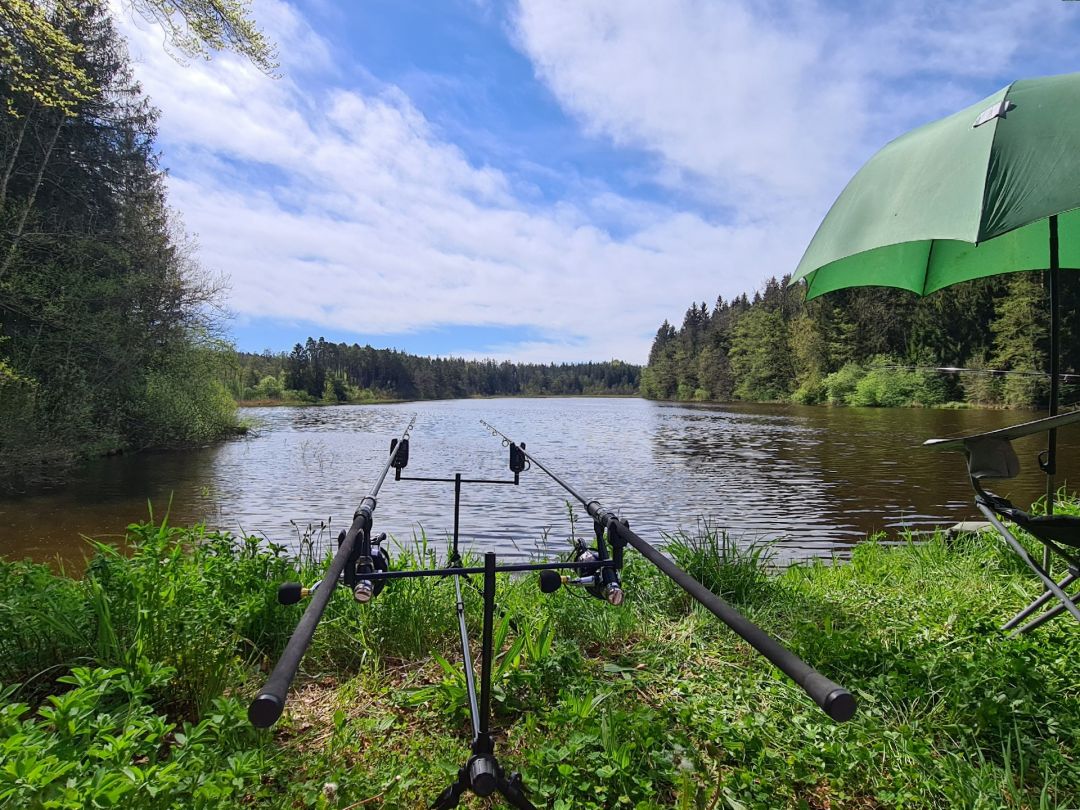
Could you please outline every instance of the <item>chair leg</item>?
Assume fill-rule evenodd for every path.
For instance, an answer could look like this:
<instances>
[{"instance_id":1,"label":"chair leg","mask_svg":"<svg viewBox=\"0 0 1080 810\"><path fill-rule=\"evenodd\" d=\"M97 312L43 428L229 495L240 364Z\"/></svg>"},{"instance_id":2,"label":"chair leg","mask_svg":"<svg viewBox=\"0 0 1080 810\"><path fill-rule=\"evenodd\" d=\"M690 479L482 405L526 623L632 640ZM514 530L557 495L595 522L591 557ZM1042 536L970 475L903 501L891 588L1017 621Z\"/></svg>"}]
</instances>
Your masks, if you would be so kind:
<instances>
[{"instance_id":1,"label":"chair leg","mask_svg":"<svg viewBox=\"0 0 1080 810\"><path fill-rule=\"evenodd\" d=\"M1009 636L1015 636L1020 635L1036 628L1058 615L1066 609L1066 605L1060 604L1012 632ZM1080 593L1072 597L1071 602L1075 605L1080 599Z\"/></svg>"},{"instance_id":2,"label":"chair leg","mask_svg":"<svg viewBox=\"0 0 1080 810\"><path fill-rule=\"evenodd\" d=\"M996 514L988 507L980 502L977 506L1013 550L1039 578L1050 592L1059 599L1064 609L1069 611L1080 623L1080 609L1070 596L1065 593L1062 589L1030 555L998 518Z\"/></svg>"},{"instance_id":3,"label":"chair leg","mask_svg":"<svg viewBox=\"0 0 1080 810\"><path fill-rule=\"evenodd\" d=\"M1054 593L1048 589L1044 591L1045 592L1001 627L1004 631L1011 629L1043 606L1049 600L1054 597ZM1064 579L1057 583L1058 587L1064 591L1071 583L1077 579L1077 574L1070 573ZM1058 612L1065 608L1061 607Z\"/></svg>"}]
</instances>

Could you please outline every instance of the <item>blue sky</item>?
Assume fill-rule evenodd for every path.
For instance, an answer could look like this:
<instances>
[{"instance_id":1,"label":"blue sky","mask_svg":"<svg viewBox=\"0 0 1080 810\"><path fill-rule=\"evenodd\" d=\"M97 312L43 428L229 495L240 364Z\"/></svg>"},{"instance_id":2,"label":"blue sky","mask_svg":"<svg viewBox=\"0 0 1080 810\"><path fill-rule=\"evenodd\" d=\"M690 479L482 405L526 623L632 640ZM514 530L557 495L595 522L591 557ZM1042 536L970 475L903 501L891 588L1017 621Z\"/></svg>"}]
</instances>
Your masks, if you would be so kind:
<instances>
[{"instance_id":1,"label":"blue sky","mask_svg":"<svg viewBox=\"0 0 1080 810\"><path fill-rule=\"evenodd\" d=\"M972 2L787 3L715 0L491 0L255 0L253 14L281 50L281 77L271 80L229 53L184 65L163 51L160 32L119 12L143 86L161 111L159 144L170 173L170 202L190 235L192 261L228 282L229 331L241 350L285 350L309 336L394 347L418 353L538 361L622 359L641 363L661 321L679 322L690 303L754 292L768 276L791 272L827 208L859 165L891 137L988 95L1014 78L1075 70L1071 53L1080 37L1080 4L1031 0Z\"/></svg>"}]
</instances>

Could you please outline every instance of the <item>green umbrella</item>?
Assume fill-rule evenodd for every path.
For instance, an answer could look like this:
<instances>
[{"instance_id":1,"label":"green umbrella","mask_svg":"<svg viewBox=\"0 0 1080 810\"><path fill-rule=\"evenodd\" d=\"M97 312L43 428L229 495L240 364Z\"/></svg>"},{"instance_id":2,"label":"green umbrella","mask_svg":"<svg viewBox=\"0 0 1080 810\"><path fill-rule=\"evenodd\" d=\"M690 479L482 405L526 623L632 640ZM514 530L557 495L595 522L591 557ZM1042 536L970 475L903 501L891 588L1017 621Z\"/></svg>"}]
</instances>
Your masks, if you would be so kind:
<instances>
[{"instance_id":1,"label":"green umbrella","mask_svg":"<svg viewBox=\"0 0 1080 810\"><path fill-rule=\"evenodd\" d=\"M799 264L791 282L806 280L808 298L846 287L887 285L926 295L947 286L980 277L1025 270L1048 270L1050 282L1050 415L1056 415L1059 396L1059 353L1058 270L1080 268L1080 110L1080 73L1018 81L966 109L916 129L887 144L856 173L823 220ZM1045 466L1048 477L1048 508L1053 510L1053 479L1056 461L1056 437L1051 430Z\"/></svg>"}]
</instances>

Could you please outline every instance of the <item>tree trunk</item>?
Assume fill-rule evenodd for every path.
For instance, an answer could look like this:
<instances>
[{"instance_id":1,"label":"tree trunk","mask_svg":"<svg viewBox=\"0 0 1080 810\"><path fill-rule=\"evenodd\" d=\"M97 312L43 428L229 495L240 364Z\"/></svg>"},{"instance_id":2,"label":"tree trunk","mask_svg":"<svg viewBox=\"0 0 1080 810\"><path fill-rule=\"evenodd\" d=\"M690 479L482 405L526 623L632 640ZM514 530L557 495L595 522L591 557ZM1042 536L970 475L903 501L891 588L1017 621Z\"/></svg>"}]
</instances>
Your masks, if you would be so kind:
<instances>
[{"instance_id":1,"label":"tree trunk","mask_svg":"<svg viewBox=\"0 0 1080 810\"><path fill-rule=\"evenodd\" d=\"M11 244L0 268L0 279L5 276L13 261L21 241L30 212L33 208L54 148L64 121L62 115L58 120L46 147L32 189L21 214L13 235Z\"/></svg>"},{"instance_id":2,"label":"tree trunk","mask_svg":"<svg viewBox=\"0 0 1080 810\"><path fill-rule=\"evenodd\" d=\"M10 158L5 165L3 176L0 180L0 207L1 209L6 201L7 190L9 183L14 171L25 135L37 106L36 100L24 118L16 140L13 147Z\"/></svg>"}]
</instances>

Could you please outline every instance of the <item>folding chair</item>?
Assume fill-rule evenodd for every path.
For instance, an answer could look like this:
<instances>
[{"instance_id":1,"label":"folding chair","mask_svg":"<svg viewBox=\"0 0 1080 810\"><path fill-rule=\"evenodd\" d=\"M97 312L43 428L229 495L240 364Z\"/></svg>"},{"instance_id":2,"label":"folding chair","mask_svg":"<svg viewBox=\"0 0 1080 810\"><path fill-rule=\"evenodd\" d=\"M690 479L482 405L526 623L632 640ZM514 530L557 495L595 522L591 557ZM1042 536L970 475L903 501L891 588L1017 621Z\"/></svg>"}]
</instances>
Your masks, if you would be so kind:
<instances>
[{"instance_id":1,"label":"folding chair","mask_svg":"<svg viewBox=\"0 0 1080 810\"><path fill-rule=\"evenodd\" d=\"M981 482L986 479L1009 479L1019 474L1020 462L1011 444L1014 439L1060 428L1071 423L1080 422L1080 410L968 437L926 440L923 445L940 449L963 450L967 459L969 477L976 494L976 505L1011 548L1044 583L1047 590L1002 627L1013 631L1011 635L1026 633L1067 610L1080 623L1080 587L1071 597L1066 590L1080 578L1080 518L1058 514L1035 516L1016 507L1011 502L984 489ZM1002 521L1007 520L1027 531L1048 549L1067 563L1067 575L1059 582L1055 582L1048 571L1033 558ZM1061 602L1017 629L1018 625L1055 597Z\"/></svg>"}]
</instances>

